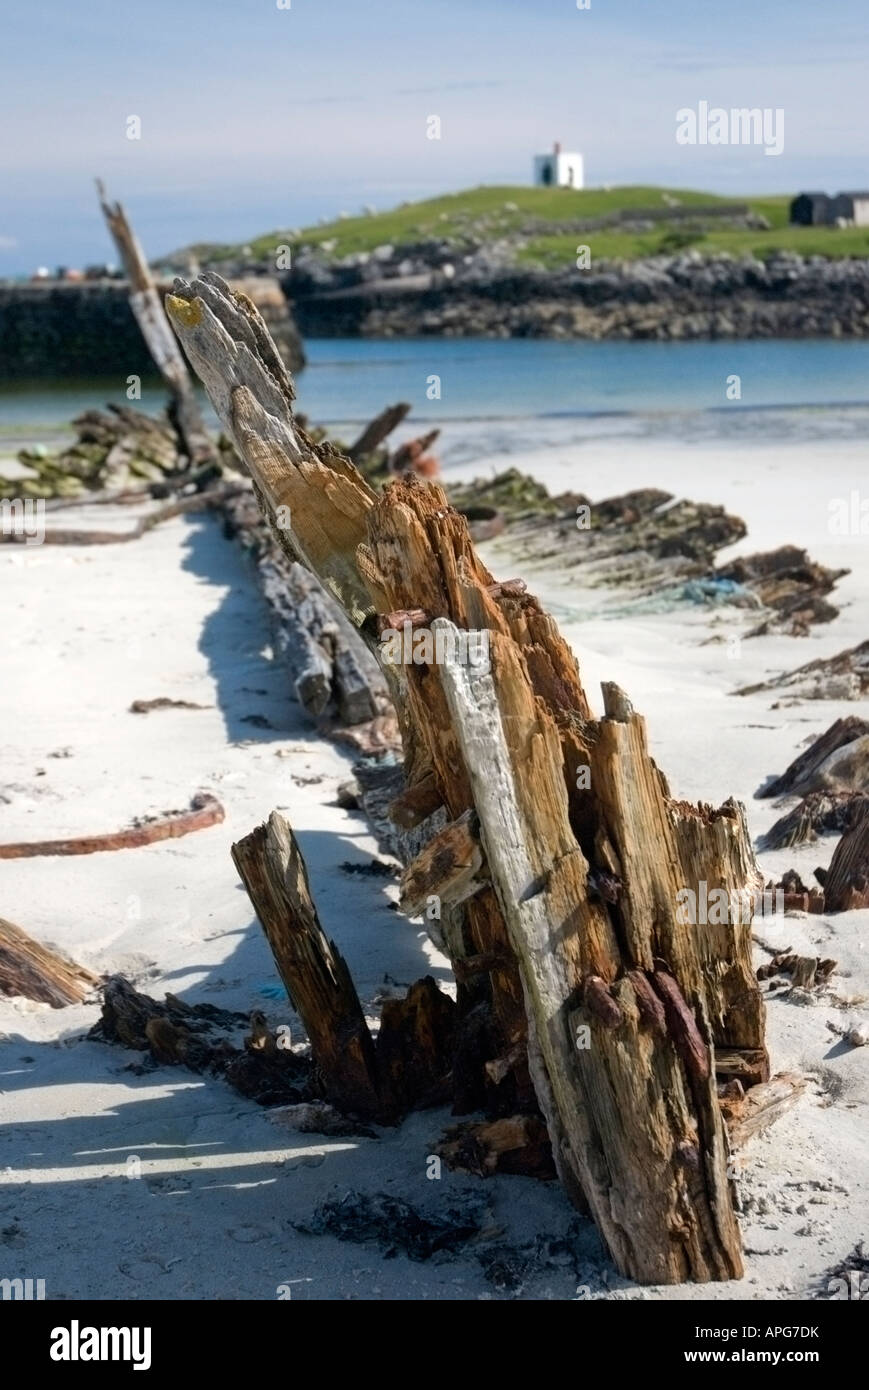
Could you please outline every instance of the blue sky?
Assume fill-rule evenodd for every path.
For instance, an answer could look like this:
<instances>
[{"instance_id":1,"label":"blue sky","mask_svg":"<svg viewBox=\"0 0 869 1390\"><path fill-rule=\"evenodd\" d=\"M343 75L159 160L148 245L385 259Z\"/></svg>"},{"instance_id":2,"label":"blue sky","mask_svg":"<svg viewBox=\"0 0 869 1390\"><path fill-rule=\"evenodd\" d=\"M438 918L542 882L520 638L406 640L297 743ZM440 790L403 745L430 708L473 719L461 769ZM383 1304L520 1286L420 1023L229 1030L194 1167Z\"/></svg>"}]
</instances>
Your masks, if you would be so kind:
<instances>
[{"instance_id":1,"label":"blue sky","mask_svg":"<svg viewBox=\"0 0 869 1390\"><path fill-rule=\"evenodd\" d=\"M112 258L92 189L95 174L125 203L152 258L192 240L236 240L374 204L377 208L481 183L529 183L532 155L557 140L585 154L587 184L653 182L733 194L867 187L866 90L869 50L864 0L838 0L834 7L811 0L595 0L582 12L573 0L298 0L282 11L274 0L78 0L4 0L0 92L0 275ZM780 107L785 111L785 153L774 159L755 147L678 146L674 137L676 110L702 101L712 105ZM426 117L441 117L442 140L426 140ZM142 119L142 140L125 138L129 115Z\"/></svg>"}]
</instances>

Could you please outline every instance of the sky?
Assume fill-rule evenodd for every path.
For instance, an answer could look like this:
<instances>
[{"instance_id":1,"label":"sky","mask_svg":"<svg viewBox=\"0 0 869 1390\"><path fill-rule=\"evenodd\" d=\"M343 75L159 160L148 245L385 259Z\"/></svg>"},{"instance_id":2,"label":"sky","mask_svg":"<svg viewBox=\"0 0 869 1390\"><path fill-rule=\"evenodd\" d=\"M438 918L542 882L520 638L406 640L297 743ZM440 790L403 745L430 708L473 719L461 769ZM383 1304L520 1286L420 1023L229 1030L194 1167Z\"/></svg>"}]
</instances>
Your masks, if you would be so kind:
<instances>
[{"instance_id":1,"label":"sky","mask_svg":"<svg viewBox=\"0 0 869 1390\"><path fill-rule=\"evenodd\" d=\"M554 139L584 154L587 185L654 183L735 195L869 187L866 140L869 33L863 0L628 0L591 0L587 10L568 0L288 0L184 0L77 0L0 0L0 276L115 259L93 193L97 174L126 208L151 259L194 241L243 241L269 231L478 185L531 183L532 154L550 149ZM704 101L713 106L783 109L785 144L780 156L766 156L760 146L677 145L676 112ZM440 116L441 140L426 138L429 116ZM141 139L126 138L131 115L141 121Z\"/></svg>"}]
</instances>

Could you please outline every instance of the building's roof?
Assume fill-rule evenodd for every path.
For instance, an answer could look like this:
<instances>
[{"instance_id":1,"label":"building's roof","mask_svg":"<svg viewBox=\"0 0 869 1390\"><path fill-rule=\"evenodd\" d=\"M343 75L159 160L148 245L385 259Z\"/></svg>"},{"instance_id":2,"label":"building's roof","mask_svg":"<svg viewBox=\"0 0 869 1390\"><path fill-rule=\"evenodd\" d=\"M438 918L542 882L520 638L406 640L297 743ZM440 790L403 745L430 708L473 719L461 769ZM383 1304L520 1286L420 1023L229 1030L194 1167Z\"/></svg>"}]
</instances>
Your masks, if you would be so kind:
<instances>
[{"instance_id":1,"label":"building's roof","mask_svg":"<svg viewBox=\"0 0 869 1390\"><path fill-rule=\"evenodd\" d=\"M869 192L865 191L844 191L837 196L841 197L845 197L858 200L869 199Z\"/></svg>"}]
</instances>

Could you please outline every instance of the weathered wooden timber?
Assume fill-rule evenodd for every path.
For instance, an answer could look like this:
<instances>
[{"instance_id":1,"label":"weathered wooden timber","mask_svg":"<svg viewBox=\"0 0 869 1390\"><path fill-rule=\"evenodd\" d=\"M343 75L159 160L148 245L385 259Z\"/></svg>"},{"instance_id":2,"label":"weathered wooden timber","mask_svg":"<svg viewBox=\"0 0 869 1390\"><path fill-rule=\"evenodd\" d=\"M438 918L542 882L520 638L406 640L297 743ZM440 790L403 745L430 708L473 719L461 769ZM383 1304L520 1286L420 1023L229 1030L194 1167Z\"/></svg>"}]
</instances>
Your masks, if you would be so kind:
<instances>
[{"instance_id":1,"label":"weathered wooden timber","mask_svg":"<svg viewBox=\"0 0 869 1390\"><path fill-rule=\"evenodd\" d=\"M36 941L20 928L0 917L0 994L8 996L21 996L59 1008L71 1004L80 1003L99 984L99 976Z\"/></svg>"},{"instance_id":2,"label":"weathered wooden timber","mask_svg":"<svg viewBox=\"0 0 869 1390\"><path fill-rule=\"evenodd\" d=\"M738 898L760 885L741 808L730 802L718 810L676 802L648 754L643 722L617 687L604 687L604 719L594 719L573 657L552 620L521 584L497 585L473 549L466 523L439 488L413 478L399 479L378 496L342 455L302 432L293 418L293 387L257 315L214 274L179 283L166 302L170 318L250 472L260 500L289 555L317 573L373 648L396 614L445 638L453 655L402 664L389 675L402 732L408 786L432 781L450 820L479 817L482 888L464 903L463 941L452 946L458 980L469 958L485 962L474 993L460 983L453 1071L461 1073L471 1018L486 1020L476 1031L485 1078L479 1097L502 1090L505 1114L521 1113L534 1092L546 1121L558 1173L578 1206L586 1200L621 1271L648 1282L723 1279L741 1274L740 1245L727 1174L727 1142L716 1093L717 1043L729 1050L743 1076L768 1077L760 993L749 964L749 913L727 932L679 917L679 894L709 884ZM454 656L468 630L485 636L492 664L464 664ZM649 987L634 990L637 971Z\"/></svg>"},{"instance_id":3,"label":"weathered wooden timber","mask_svg":"<svg viewBox=\"0 0 869 1390\"><path fill-rule=\"evenodd\" d=\"M141 247L120 203L108 203L102 182L97 180L97 189L103 214L120 256L130 287L130 304L152 357L170 393L170 414L192 467L216 460L216 450L205 426L185 360L167 320L161 297Z\"/></svg>"}]
</instances>

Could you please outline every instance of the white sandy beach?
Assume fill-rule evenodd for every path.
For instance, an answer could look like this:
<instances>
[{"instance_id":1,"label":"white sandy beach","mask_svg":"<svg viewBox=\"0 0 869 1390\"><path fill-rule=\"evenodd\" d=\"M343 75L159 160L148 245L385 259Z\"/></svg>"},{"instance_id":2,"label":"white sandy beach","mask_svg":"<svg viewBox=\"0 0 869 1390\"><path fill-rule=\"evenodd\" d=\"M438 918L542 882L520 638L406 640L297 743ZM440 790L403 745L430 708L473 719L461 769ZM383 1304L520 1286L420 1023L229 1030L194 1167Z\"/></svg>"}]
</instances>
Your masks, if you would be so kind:
<instances>
[{"instance_id":1,"label":"white sandy beach","mask_svg":"<svg viewBox=\"0 0 869 1390\"><path fill-rule=\"evenodd\" d=\"M831 991L803 1004L775 997L767 1010L773 1070L800 1070L812 1079L799 1105L750 1146L741 1183L747 1274L739 1283L640 1290L615 1275L589 1223L577 1219L558 1187L515 1178L426 1177L426 1157L452 1117L427 1111L373 1140L290 1136L221 1082L169 1067L137 1076L134 1054L83 1039L100 1012L96 1003L59 1010L21 1000L0 1000L0 1277L45 1278L47 1298L274 1299L279 1284L292 1282L293 1298L459 1299L513 1297L487 1281L472 1244L460 1256L420 1263L297 1231L319 1201L353 1190L391 1193L430 1210L457 1192L483 1192L492 1209L488 1239L518 1248L573 1232L577 1261L543 1256L520 1297L568 1299L584 1284L593 1296L754 1299L823 1297L827 1272L869 1235L869 1155L865 1141L869 1051L842 1045L835 1031L869 1016L868 912L829 917L794 914L757 929L764 942L839 960ZM117 853L3 862L0 914L101 973L121 971L148 994L173 993L246 1013L259 1007L303 1041L228 853L230 844L280 806L298 833L325 928L343 951L372 1018L382 990L401 988L428 971L446 985L451 974L421 929L390 910L391 881L348 874L339 866L377 853L363 820L335 805L336 787L350 774L351 758L316 736L288 696L284 672L269 660L267 620L242 554L208 517L171 521L131 545L85 549L45 546L0 548L5 643L0 708L0 841L118 830L135 817L183 808L200 788L216 793L227 810L224 824L175 841ZM780 813L755 790L852 705L828 701L772 710L773 696L734 697L733 688L864 641L869 617L869 552L866 541L837 541L827 530L828 502L861 485L865 453L857 444L715 447L599 441L449 467L449 475L470 477L513 465L533 473L553 490L580 489L594 499L648 485L724 505L748 522L743 553L794 542L825 564L852 567L833 595L842 614L807 638L768 637L742 642L735 660L727 642L701 646L710 635L737 635L749 622L743 610L690 608L604 620L594 615L595 596L555 569L523 576L559 619L576 652L593 703L603 678L618 681L648 720L651 746L676 795L717 802L732 794L747 803L752 834L761 834ZM832 854L832 839L760 859L767 877L796 866L805 879ZM208 706L131 715L130 701L162 696ZM519 573L503 540L485 547L489 565L502 578ZM65 512L63 524L106 526L108 508ZM141 1159L141 1178L127 1178L128 1156ZM110 524L132 524L127 507Z\"/></svg>"}]
</instances>

